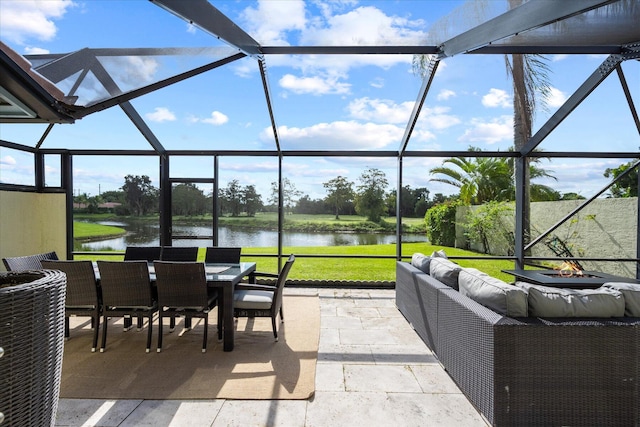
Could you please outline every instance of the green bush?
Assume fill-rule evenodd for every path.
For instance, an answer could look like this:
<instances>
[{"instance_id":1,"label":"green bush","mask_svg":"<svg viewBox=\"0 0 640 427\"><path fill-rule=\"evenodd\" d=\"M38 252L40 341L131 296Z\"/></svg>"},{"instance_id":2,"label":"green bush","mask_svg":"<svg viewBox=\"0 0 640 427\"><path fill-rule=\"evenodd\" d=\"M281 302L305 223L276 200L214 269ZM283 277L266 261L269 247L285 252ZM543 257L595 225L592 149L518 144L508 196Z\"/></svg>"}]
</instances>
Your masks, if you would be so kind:
<instances>
[{"instance_id":1,"label":"green bush","mask_svg":"<svg viewBox=\"0 0 640 427\"><path fill-rule=\"evenodd\" d=\"M456 233L455 226L455 220L456 210L459 203L447 201L447 202L434 206L427 211L425 215L426 231L427 236L431 244L436 245L448 246L453 247L455 244Z\"/></svg>"}]
</instances>

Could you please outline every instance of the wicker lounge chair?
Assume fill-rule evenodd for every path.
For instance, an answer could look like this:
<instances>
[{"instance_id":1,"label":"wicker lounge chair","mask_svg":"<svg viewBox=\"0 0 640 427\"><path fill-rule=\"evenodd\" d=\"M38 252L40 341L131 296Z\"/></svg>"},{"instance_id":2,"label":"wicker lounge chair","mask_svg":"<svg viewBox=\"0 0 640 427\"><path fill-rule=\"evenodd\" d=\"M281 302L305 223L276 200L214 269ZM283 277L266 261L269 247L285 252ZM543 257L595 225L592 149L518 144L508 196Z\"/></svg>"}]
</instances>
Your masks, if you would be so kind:
<instances>
[{"instance_id":1,"label":"wicker lounge chair","mask_svg":"<svg viewBox=\"0 0 640 427\"><path fill-rule=\"evenodd\" d=\"M208 329L208 314L216 306L218 293L216 289L209 289L207 285L204 264L196 262L166 262L160 261L154 263L158 296L159 313L158 340L157 353L161 352L162 348L163 324L163 318L167 317L171 318L171 331L175 323L175 317L185 316L185 323L190 329L190 321L194 316L204 319L204 327L202 351L206 353ZM218 311L218 335L221 339L221 321L220 311Z\"/></svg>"},{"instance_id":2,"label":"wicker lounge chair","mask_svg":"<svg viewBox=\"0 0 640 427\"><path fill-rule=\"evenodd\" d=\"M93 341L91 351L95 352L97 347L100 318L102 311L101 300L93 266L92 261L72 261L50 260L42 260L42 268L63 271L66 275L65 325L65 338L69 338L70 334L69 329L69 319L70 315L91 317L91 323L93 330Z\"/></svg>"},{"instance_id":3,"label":"wicker lounge chair","mask_svg":"<svg viewBox=\"0 0 640 427\"><path fill-rule=\"evenodd\" d=\"M158 309L157 303L153 297L152 287L149 276L147 261L97 261L101 279L101 286L103 302L103 317L104 315L101 353L105 351L109 317L123 317L127 316L136 317L140 320L144 317L148 317L148 333L146 351L150 352L152 333L153 315Z\"/></svg>"},{"instance_id":4,"label":"wicker lounge chair","mask_svg":"<svg viewBox=\"0 0 640 427\"><path fill-rule=\"evenodd\" d=\"M59 259L55 251L51 252L19 257L13 257L3 258L3 262L7 271L14 271L37 270L42 269L41 262L43 260L57 260Z\"/></svg>"},{"instance_id":5,"label":"wicker lounge chair","mask_svg":"<svg viewBox=\"0 0 640 427\"><path fill-rule=\"evenodd\" d=\"M282 307L282 296L286 280L290 270L295 260L294 255L290 255L288 259L277 276L276 286L267 285L249 284L241 283L236 286L234 294L234 317L270 317L272 321L273 332L275 340L278 340L276 324L276 317L280 314L281 322L284 322Z\"/></svg>"}]
</instances>

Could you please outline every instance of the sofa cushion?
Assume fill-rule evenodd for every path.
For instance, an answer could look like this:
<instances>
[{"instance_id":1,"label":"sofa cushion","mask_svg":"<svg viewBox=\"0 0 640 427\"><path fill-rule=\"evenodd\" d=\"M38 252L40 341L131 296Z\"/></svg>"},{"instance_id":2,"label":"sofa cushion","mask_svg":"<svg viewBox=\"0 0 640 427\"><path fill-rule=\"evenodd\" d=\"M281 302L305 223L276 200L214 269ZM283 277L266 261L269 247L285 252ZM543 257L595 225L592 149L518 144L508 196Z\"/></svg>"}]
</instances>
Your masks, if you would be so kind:
<instances>
[{"instance_id":1,"label":"sofa cushion","mask_svg":"<svg viewBox=\"0 0 640 427\"><path fill-rule=\"evenodd\" d=\"M625 304L625 316L634 317L640 317L640 284L617 282L607 282L601 286L619 291L623 294Z\"/></svg>"},{"instance_id":2,"label":"sofa cushion","mask_svg":"<svg viewBox=\"0 0 640 427\"><path fill-rule=\"evenodd\" d=\"M411 261L411 265L417 268L425 273L429 274L429 269L431 257L425 255L421 253L414 253Z\"/></svg>"},{"instance_id":3,"label":"sofa cushion","mask_svg":"<svg viewBox=\"0 0 640 427\"><path fill-rule=\"evenodd\" d=\"M460 293L472 299L480 304L493 310L501 314L513 317L528 317L527 294L523 289L490 276L476 269L470 268L465 268L460 271L458 281Z\"/></svg>"},{"instance_id":4,"label":"sofa cushion","mask_svg":"<svg viewBox=\"0 0 640 427\"><path fill-rule=\"evenodd\" d=\"M458 290L458 277L461 267L448 259L437 257L435 258L431 258L430 265L430 275L437 280L457 290Z\"/></svg>"},{"instance_id":5,"label":"sofa cushion","mask_svg":"<svg viewBox=\"0 0 640 427\"><path fill-rule=\"evenodd\" d=\"M515 284L528 292L528 299L529 315L537 317L593 317L597 318L618 317L624 316L625 308L624 298L621 292L609 288L585 289L555 288L521 282Z\"/></svg>"}]
</instances>

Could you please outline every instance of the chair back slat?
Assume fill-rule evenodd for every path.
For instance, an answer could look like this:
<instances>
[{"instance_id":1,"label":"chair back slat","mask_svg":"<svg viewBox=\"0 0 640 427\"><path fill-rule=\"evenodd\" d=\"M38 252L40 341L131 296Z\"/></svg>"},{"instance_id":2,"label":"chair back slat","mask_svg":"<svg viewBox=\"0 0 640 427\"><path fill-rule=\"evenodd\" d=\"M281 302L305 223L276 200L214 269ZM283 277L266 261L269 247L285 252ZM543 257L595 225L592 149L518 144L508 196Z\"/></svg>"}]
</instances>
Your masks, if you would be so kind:
<instances>
[{"instance_id":1,"label":"chair back slat","mask_svg":"<svg viewBox=\"0 0 640 427\"><path fill-rule=\"evenodd\" d=\"M2 258L5 268L9 271L41 270L42 268L41 261L46 260L58 260L58 257L55 251L32 255L17 257Z\"/></svg>"},{"instance_id":2,"label":"chair back slat","mask_svg":"<svg viewBox=\"0 0 640 427\"><path fill-rule=\"evenodd\" d=\"M240 263L241 255L241 247L207 247L206 251L205 260L206 263L225 263L236 264Z\"/></svg>"},{"instance_id":3,"label":"chair back slat","mask_svg":"<svg viewBox=\"0 0 640 427\"><path fill-rule=\"evenodd\" d=\"M158 305L161 307L206 307L208 302L208 292L204 264L199 262L174 262L160 261L154 263L158 296Z\"/></svg>"},{"instance_id":4,"label":"chair back slat","mask_svg":"<svg viewBox=\"0 0 640 427\"><path fill-rule=\"evenodd\" d=\"M124 261L137 260L144 260L150 262L160 260L162 247L158 246L151 246L147 247L139 246L127 246L124 257Z\"/></svg>"},{"instance_id":5,"label":"chair back slat","mask_svg":"<svg viewBox=\"0 0 640 427\"><path fill-rule=\"evenodd\" d=\"M112 306L119 307L150 306L154 304L147 262L145 261L97 261L98 267L100 274L100 282L102 293L103 303L107 308Z\"/></svg>"},{"instance_id":6,"label":"chair back slat","mask_svg":"<svg viewBox=\"0 0 640 427\"><path fill-rule=\"evenodd\" d=\"M197 247L184 247L164 246L162 248L161 257L160 259L164 261L176 261L193 262L197 261L198 249Z\"/></svg>"},{"instance_id":7,"label":"chair back slat","mask_svg":"<svg viewBox=\"0 0 640 427\"><path fill-rule=\"evenodd\" d=\"M98 290L95 273L92 262L87 260L72 260L68 261L54 260L43 260L41 263L44 269L58 270L66 273L66 306L94 306L99 305Z\"/></svg>"}]
</instances>

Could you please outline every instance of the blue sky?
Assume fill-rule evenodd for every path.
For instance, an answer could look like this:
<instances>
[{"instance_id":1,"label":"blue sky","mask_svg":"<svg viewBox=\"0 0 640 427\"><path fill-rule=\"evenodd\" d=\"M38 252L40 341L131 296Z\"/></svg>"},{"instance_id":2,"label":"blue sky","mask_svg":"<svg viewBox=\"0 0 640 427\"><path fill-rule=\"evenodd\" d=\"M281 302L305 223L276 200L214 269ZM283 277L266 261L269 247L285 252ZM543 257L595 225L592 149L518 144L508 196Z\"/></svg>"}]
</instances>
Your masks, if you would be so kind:
<instances>
[{"instance_id":1,"label":"blue sky","mask_svg":"<svg viewBox=\"0 0 640 427\"><path fill-rule=\"evenodd\" d=\"M411 55L266 56L267 71L282 149L397 150L422 81L411 72ZM13 1L1 0L0 5L0 39L21 54L72 52L85 47L223 47L227 45L148 1ZM263 45L417 45L434 36L433 26L463 3L458 1L367 1L341 0L327 1L268 0L262 1L211 1ZM131 101L166 149L275 149L258 67L254 59L246 58ZM510 85L502 56L461 55L441 62L408 150L466 150L470 145L487 150L507 150L512 143L512 114ZM640 139L614 72L539 148L549 151L571 150L627 152L639 151ZM151 148L120 109L115 107L87 117L71 125L56 125L42 147L46 148L147 149ZM297 188L313 198L325 197L323 183L340 174L355 182L364 169L374 167L384 170L392 189L396 182L396 159L310 158L284 158L284 172ZM149 175L157 186L157 159L136 157L101 158L74 157L75 190L93 195L121 187L126 174ZM552 89L547 111L538 111L536 130L602 62L605 56L580 55L548 56ZM607 183L602 174L607 167L614 167L630 159L558 159L543 163L559 180L547 183L562 192L576 192L588 197ZM211 61L208 55L199 55L187 61L160 57L126 58L103 63L114 74L123 88L140 86ZM266 200L277 175L277 158L266 157L220 159L221 187L233 178L256 187ZM440 164L442 159L405 159L404 185L428 188L432 194L455 192L453 188L430 180L429 169ZM34 170L30 157L3 147L0 151L0 181L29 184ZM211 177L213 159L188 157L172 160L172 177ZM0 124L0 139L34 146L47 126ZM636 103L640 106L640 64L628 61L622 65ZM47 179L55 184L60 172L55 158L47 161ZM488 4L499 9L507 2L492 0ZM89 91L81 95L81 101L95 95Z\"/></svg>"}]
</instances>

